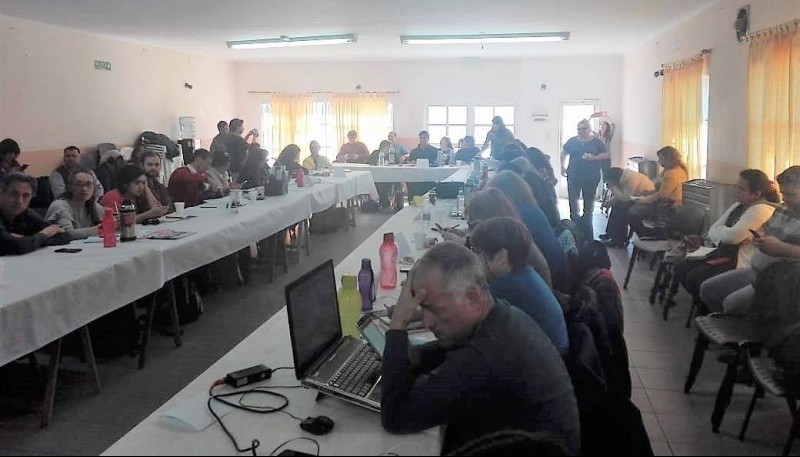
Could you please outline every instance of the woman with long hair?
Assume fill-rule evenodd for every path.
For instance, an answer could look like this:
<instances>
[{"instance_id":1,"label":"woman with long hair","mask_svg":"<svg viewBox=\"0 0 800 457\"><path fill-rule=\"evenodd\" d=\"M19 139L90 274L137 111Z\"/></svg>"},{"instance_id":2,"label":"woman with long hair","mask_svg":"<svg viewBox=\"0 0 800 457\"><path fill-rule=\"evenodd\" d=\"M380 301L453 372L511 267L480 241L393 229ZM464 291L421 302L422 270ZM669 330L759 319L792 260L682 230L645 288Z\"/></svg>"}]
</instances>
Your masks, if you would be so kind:
<instances>
[{"instance_id":1,"label":"woman with long hair","mask_svg":"<svg viewBox=\"0 0 800 457\"><path fill-rule=\"evenodd\" d=\"M634 231L641 232L643 227L642 221L659 217L659 207L669 210L682 204L683 198L683 185L688 179L688 168L683 161L681 153L675 148L668 145L657 152L659 163L664 169L657 192L644 197L635 197L631 198L637 203L629 211L630 224Z\"/></svg>"},{"instance_id":2,"label":"woman with long hair","mask_svg":"<svg viewBox=\"0 0 800 457\"><path fill-rule=\"evenodd\" d=\"M261 186L265 186L268 178L270 168L266 162L268 152L261 148L254 148L249 151L245 160L242 165L240 173L237 181L243 189L249 189Z\"/></svg>"},{"instance_id":3,"label":"woman with long hair","mask_svg":"<svg viewBox=\"0 0 800 457\"><path fill-rule=\"evenodd\" d=\"M450 164L454 159L456 151L453 147L451 139L445 135L440 141L439 156L441 161L440 166L445 166Z\"/></svg>"},{"instance_id":4,"label":"woman with long hair","mask_svg":"<svg viewBox=\"0 0 800 457\"><path fill-rule=\"evenodd\" d=\"M136 222L140 223L144 221L161 217L167 213L168 209L166 206L162 206L147 189L147 179L144 169L136 165L125 165L117 171L115 176L116 188L107 193L100 199L100 203L103 207L112 209L116 212L118 212L124 201L129 199L132 203L138 201L143 197L148 199L149 207L137 206L136 211L137 211Z\"/></svg>"},{"instance_id":5,"label":"woman with long hair","mask_svg":"<svg viewBox=\"0 0 800 457\"><path fill-rule=\"evenodd\" d=\"M283 149L276 161L276 165L283 165L292 176L299 170L303 170L304 174L308 174L309 170L299 164L299 158L301 151L300 147L294 144L290 144Z\"/></svg>"},{"instance_id":6,"label":"woman with long hair","mask_svg":"<svg viewBox=\"0 0 800 457\"><path fill-rule=\"evenodd\" d=\"M53 224L58 225L65 230L72 240L84 239L99 234L99 225L104 215L104 207L96 202L94 179L94 174L89 170L79 168L68 176L66 192L51 204L44 219Z\"/></svg>"}]
</instances>

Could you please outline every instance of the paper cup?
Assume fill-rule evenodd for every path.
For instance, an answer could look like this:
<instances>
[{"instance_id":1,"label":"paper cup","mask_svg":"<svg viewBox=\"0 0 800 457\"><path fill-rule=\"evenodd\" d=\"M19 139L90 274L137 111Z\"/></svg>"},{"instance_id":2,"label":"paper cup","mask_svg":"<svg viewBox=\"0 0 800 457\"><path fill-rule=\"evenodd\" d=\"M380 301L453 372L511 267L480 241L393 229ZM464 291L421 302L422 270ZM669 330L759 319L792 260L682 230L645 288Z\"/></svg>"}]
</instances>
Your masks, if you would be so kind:
<instances>
[{"instance_id":1,"label":"paper cup","mask_svg":"<svg viewBox=\"0 0 800 457\"><path fill-rule=\"evenodd\" d=\"M174 203L176 215L183 215L183 214L185 210L185 202L176 202Z\"/></svg>"}]
</instances>

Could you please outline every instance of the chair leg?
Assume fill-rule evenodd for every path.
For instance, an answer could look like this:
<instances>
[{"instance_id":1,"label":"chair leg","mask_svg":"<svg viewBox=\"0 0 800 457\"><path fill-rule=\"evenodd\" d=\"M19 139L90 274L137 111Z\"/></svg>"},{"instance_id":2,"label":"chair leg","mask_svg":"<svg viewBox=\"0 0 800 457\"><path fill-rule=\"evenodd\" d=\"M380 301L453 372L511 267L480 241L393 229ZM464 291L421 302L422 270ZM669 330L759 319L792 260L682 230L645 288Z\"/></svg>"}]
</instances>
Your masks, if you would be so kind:
<instances>
[{"instance_id":1,"label":"chair leg","mask_svg":"<svg viewBox=\"0 0 800 457\"><path fill-rule=\"evenodd\" d=\"M722 423L727 408L730 404L740 363L741 353L738 353L728 365L725 376L718 392L711 421L713 433L719 433L719 429Z\"/></svg>"},{"instance_id":2,"label":"chair leg","mask_svg":"<svg viewBox=\"0 0 800 457\"><path fill-rule=\"evenodd\" d=\"M798 413L796 402L795 398L787 398L787 402L789 406L792 416L793 422L791 427L789 436L783 450L782 456L788 456L791 452L793 445L795 439L800 432L800 413Z\"/></svg>"},{"instance_id":3,"label":"chair leg","mask_svg":"<svg viewBox=\"0 0 800 457\"><path fill-rule=\"evenodd\" d=\"M759 398L764 395L764 390L762 386L757 386L755 390L752 398L745 418L739 436L739 441L743 442L745 440L746 432L749 426L750 421L756 404Z\"/></svg>"},{"instance_id":4,"label":"chair leg","mask_svg":"<svg viewBox=\"0 0 800 457\"><path fill-rule=\"evenodd\" d=\"M686 326L687 329L691 327L691 323L695 313L695 311L697 308L697 301L693 298L689 314L687 319Z\"/></svg>"},{"instance_id":5,"label":"chair leg","mask_svg":"<svg viewBox=\"0 0 800 457\"><path fill-rule=\"evenodd\" d=\"M176 298L175 283L176 279L169 282L170 304L171 317L174 335L174 343L177 348L182 346L181 330Z\"/></svg>"},{"instance_id":6,"label":"chair leg","mask_svg":"<svg viewBox=\"0 0 800 457\"><path fill-rule=\"evenodd\" d=\"M140 370L144 369L146 362L146 354L153 326L155 312L158 300L158 292L152 293L152 299L149 304L146 319L146 325L144 330L139 354L138 367Z\"/></svg>"},{"instance_id":7,"label":"chair leg","mask_svg":"<svg viewBox=\"0 0 800 457\"><path fill-rule=\"evenodd\" d=\"M684 388L684 393L689 394L696 380L698 374L703 363L705 353L708 349L710 342L702 334L698 334L689 372Z\"/></svg>"},{"instance_id":8,"label":"chair leg","mask_svg":"<svg viewBox=\"0 0 800 457\"><path fill-rule=\"evenodd\" d=\"M665 274L666 265L663 263L661 263L657 272L653 287L652 287L650 292L649 301L651 305L655 304L658 293L659 288L661 287L661 283Z\"/></svg>"},{"instance_id":9,"label":"chair leg","mask_svg":"<svg viewBox=\"0 0 800 457\"><path fill-rule=\"evenodd\" d=\"M626 277L623 288L625 290L627 290L633 270L634 269L639 252L638 248L634 246L631 257Z\"/></svg>"},{"instance_id":10,"label":"chair leg","mask_svg":"<svg viewBox=\"0 0 800 457\"><path fill-rule=\"evenodd\" d=\"M62 338L51 344L49 349L50 355L47 384L46 386L43 404L41 420L41 428L45 428L49 426L50 422L52 421L58 374L60 368L62 345Z\"/></svg>"},{"instance_id":11,"label":"chair leg","mask_svg":"<svg viewBox=\"0 0 800 457\"><path fill-rule=\"evenodd\" d=\"M102 388L99 373L91 340L88 326L84 326L79 331L82 342L87 365L87 368L92 381L95 394L101 394Z\"/></svg>"}]
</instances>

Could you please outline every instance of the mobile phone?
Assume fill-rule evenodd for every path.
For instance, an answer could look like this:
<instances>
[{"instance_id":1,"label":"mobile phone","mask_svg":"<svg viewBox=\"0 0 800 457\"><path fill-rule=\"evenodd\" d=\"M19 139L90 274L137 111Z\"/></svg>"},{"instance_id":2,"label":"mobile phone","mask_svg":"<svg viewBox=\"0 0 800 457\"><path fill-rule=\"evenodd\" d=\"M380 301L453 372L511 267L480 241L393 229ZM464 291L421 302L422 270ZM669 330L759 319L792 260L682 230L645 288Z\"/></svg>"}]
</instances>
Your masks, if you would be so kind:
<instances>
[{"instance_id":1,"label":"mobile phone","mask_svg":"<svg viewBox=\"0 0 800 457\"><path fill-rule=\"evenodd\" d=\"M749 230L753 235L755 239L759 239L763 237L757 232L755 230L749 229Z\"/></svg>"},{"instance_id":2,"label":"mobile phone","mask_svg":"<svg viewBox=\"0 0 800 457\"><path fill-rule=\"evenodd\" d=\"M56 253L66 253L71 254L78 253L82 251L82 249L78 248L61 248L54 251Z\"/></svg>"}]
</instances>

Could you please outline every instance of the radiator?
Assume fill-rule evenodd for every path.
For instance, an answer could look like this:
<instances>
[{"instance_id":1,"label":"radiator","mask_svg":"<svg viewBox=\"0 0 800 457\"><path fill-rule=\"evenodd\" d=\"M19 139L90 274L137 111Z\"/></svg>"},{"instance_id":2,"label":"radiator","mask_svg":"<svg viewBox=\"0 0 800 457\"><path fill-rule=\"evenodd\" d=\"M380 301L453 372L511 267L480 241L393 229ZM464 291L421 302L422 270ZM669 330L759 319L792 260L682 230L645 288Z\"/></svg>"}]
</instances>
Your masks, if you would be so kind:
<instances>
[{"instance_id":1,"label":"radiator","mask_svg":"<svg viewBox=\"0 0 800 457\"><path fill-rule=\"evenodd\" d=\"M708 219L706 224L706 228L719 219L725 212L728 208L736 202L736 186L727 184L722 184L700 179L686 182L683 186L683 204L698 206L708 211Z\"/></svg>"}]
</instances>

